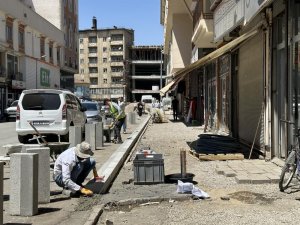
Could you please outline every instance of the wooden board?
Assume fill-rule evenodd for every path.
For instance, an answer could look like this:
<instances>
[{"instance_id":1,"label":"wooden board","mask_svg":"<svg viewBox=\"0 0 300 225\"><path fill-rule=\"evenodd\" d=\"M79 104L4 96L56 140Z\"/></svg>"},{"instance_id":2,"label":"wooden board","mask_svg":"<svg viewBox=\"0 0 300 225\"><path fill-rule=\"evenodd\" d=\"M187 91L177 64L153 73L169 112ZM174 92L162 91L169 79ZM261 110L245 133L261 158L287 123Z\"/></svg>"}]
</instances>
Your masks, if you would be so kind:
<instances>
[{"instance_id":1,"label":"wooden board","mask_svg":"<svg viewBox=\"0 0 300 225\"><path fill-rule=\"evenodd\" d=\"M220 154L201 154L194 152L196 151L190 150L189 151L190 155L200 160L207 161L224 160L242 160L244 159L244 155L240 153L236 153Z\"/></svg>"}]
</instances>

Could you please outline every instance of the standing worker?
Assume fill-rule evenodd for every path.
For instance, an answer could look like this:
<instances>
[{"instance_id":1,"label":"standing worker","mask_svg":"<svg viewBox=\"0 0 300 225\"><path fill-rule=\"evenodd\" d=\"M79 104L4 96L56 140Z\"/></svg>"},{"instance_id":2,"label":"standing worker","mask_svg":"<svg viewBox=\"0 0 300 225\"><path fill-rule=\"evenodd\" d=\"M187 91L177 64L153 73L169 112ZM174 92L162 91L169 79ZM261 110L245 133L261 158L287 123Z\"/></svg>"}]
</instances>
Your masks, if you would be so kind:
<instances>
[{"instance_id":1,"label":"standing worker","mask_svg":"<svg viewBox=\"0 0 300 225\"><path fill-rule=\"evenodd\" d=\"M141 100L140 100L137 105L137 108L139 117L143 116L142 115L144 106Z\"/></svg>"},{"instance_id":2,"label":"standing worker","mask_svg":"<svg viewBox=\"0 0 300 225\"><path fill-rule=\"evenodd\" d=\"M123 129L123 133L126 134L127 125L126 118L125 108L126 104L125 105L124 98L122 97L120 97L118 103L121 111L124 111L125 115L125 117L124 122L122 127Z\"/></svg>"},{"instance_id":3,"label":"standing worker","mask_svg":"<svg viewBox=\"0 0 300 225\"><path fill-rule=\"evenodd\" d=\"M113 142L116 143L120 144L123 143L121 136L121 128L125 120L126 115L125 112L126 111L121 110L117 103L113 102L109 100L106 100L105 103L108 107L109 105L109 110L111 114L114 118L115 119L114 124L114 138Z\"/></svg>"},{"instance_id":4,"label":"standing worker","mask_svg":"<svg viewBox=\"0 0 300 225\"><path fill-rule=\"evenodd\" d=\"M75 147L69 148L59 155L55 162L53 176L54 180L58 186L63 187L64 191L67 190L72 192L73 196L80 195L88 196L92 196L93 192L82 185L82 184L92 169L93 171L94 179L96 182L103 181L104 176L98 176L96 168L96 163L94 159L90 158L93 154L90 144L86 142L83 142Z\"/></svg>"},{"instance_id":5,"label":"standing worker","mask_svg":"<svg viewBox=\"0 0 300 225\"><path fill-rule=\"evenodd\" d=\"M174 121L176 121L178 116L178 99L177 101L176 97L175 95L172 101L173 116Z\"/></svg>"}]
</instances>

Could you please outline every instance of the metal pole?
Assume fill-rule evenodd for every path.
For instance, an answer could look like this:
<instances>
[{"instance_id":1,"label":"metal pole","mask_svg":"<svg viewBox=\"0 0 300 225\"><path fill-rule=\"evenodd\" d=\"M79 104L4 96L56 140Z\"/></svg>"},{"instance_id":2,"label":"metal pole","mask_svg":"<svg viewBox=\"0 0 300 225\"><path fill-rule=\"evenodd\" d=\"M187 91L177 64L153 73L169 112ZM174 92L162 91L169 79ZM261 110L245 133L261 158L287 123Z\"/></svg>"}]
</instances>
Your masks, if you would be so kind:
<instances>
[{"instance_id":1,"label":"metal pole","mask_svg":"<svg viewBox=\"0 0 300 225\"><path fill-rule=\"evenodd\" d=\"M35 67L36 71L36 90L37 88L38 83L37 78L38 80L37 71L37 58L35 59L36 61L36 69Z\"/></svg>"},{"instance_id":2,"label":"metal pole","mask_svg":"<svg viewBox=\"0 0 300 225\"><path fill-rule=\"evenodd\" d=\"M162 65L163 61L162 60L163 52L163 48L161 45L161 52L160 67L160 91L162 88ZM160 102L162 98L162 97L160 94Z\"/></svg>"}]
</instances>

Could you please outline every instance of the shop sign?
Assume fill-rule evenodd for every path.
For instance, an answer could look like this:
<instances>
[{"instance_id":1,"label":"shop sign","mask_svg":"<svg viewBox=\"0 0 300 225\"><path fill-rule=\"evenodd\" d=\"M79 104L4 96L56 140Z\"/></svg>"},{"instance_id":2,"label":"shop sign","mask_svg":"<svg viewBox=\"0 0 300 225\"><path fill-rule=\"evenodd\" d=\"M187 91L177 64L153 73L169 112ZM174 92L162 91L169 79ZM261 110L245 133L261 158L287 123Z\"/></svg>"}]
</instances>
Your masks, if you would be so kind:
<instances>
[{"instance_id":1,"label":"shop sign","mask_svg":"<svg viewBox=\"0 0 300 225\"><path fill-rule=\"evenodd\" d=\"M257 12L259 12L261 8L268 0L245 0L245 23L247 23L255 16Z\"/></svg>"},{"instance_id":2,"label":"shop sign","mask_svg":"<svg viewBox=\"0 0 300 225\"><path fill-rule=\"evenodd\" d=\"M50 70L44 68L40 68L40 84L41 86L50 87Z\"/></svg>"},{"instance_id":3,"label":"shop sign","mask_svg":"<svg viewBox=\"0 0 300 225\"><path fill-rule=\"evenodd\" d=\"M24 81L12 80L12 89L25 89L25 82Z\"/></svg>"},{"instance_id":4,"label":"shop sign","mask_svg":"<svg viewBox=\"0 0 300 225\"><path fill-rule=\"evenodd\" d=\"M244 1L246 0L229 0L227 1L222 1L219 6L218 6L214 12L214 39L217 40L221 39L224 36L235 28L240 24L243 22L244 16Z\"/></svg>"}]
</instances>

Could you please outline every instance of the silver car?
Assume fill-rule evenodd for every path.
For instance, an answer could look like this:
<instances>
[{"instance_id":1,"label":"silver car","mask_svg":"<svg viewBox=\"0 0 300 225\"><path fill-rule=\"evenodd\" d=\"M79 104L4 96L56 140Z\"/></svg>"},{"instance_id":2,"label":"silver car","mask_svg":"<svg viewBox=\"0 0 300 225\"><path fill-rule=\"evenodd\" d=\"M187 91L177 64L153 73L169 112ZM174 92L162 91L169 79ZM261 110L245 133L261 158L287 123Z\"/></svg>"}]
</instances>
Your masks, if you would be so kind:
<instances>
[{"instance_id":1,"label":"silver car","mask_svg":"<svg viewBox=\"0 0 300 225\"><path fill-rule=\"evenodd\" d=\"M102 118L100 114L100 107L98 103L96 102L81 102L82 106L86 109L85 113L87 118L87 123L100 122L102 121Z\"/></svg>"},{"instance_id":2,"label":"silver car","mask_svg":"<svg viewBox=\"0 0 300 225\"><path fill-rule=\"evenodd\" d=\"M18 100L14 101L13 101L11 105L7 108L4 110L4 114L6 121L9 121L10 119L14 119L15 121L16 117L16 113L18 102Z\"/></svg>"}]
</instances>

